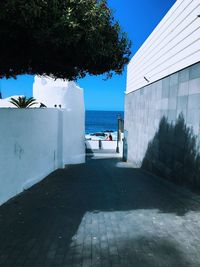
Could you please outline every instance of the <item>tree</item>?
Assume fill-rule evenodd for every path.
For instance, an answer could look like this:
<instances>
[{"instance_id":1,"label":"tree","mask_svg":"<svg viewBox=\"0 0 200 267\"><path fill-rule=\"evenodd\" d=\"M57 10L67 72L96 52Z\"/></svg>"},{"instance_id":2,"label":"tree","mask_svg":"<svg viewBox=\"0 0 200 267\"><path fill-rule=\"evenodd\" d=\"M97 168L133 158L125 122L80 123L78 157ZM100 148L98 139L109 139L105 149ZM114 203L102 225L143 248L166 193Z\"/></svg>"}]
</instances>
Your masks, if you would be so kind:
<instances>
[{"instance_id":1,"label":"tree","mask_svg":"<svg viewBox=\"0 0 200 267\"><path fill-rule=\"evenodd\" d=\"M0 0L0 78L5 77L15 77L20 74L47 75L56 78L62 78L72 80L84 77L86 74L97 75L105 73L109 76L114 72L118 74L122 73L125 65L129 62L130 52L130 43L125 33L123 33L118 22L114 18L112 10L108 8L107 0L4 0Z\"/></svg>"},{"instance_id":2,"label":"tree","mask_svg":"<svg viewBox=\"0 0 200 267\"><path fill-rule=\"evenodd\" d=\"M23 96L24 97L20 97L20 95L17 99L13 98L11 98L10 103L11 103L18 108L28 108L36 104L37 104L36 99L32 98L34 97L27 98Z\"/></svg>"}]
</instances>

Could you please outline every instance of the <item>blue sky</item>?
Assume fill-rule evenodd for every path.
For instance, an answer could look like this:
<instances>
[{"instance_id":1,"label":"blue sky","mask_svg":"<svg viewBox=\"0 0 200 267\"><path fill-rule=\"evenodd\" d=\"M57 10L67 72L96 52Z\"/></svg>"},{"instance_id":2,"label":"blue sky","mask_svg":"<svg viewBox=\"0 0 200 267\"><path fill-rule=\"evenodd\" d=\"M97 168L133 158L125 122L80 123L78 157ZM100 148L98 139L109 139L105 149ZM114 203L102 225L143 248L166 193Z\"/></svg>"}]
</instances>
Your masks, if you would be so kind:
<instances>
[{"instance_id":1,"label":"blue sky","mask_svg":"<svg viewBox=\"0 0 200 267\"><path fill-rule=\"evenodd\" d=\"M128 33L129 38L132 42L132 55L136 52L156 26L175 2L175 0L142 0L138 1L132 0L108 0L109 6L114 9L116 19L120 22L122 29ZM84 89L86 110L123 110L124 106L124 92L126 88L126 69L122 76L114 75L113 78L106 81L103 80L104 76L97 76L99 77L89 76L77 82ZM3 97L14 95L21 95L32 96L32 92L33 76L24 75L22 76L18 76L17 80L11 79L8 80L4 79L0 81L0 87Z\"/></svg>"}]
</instances>

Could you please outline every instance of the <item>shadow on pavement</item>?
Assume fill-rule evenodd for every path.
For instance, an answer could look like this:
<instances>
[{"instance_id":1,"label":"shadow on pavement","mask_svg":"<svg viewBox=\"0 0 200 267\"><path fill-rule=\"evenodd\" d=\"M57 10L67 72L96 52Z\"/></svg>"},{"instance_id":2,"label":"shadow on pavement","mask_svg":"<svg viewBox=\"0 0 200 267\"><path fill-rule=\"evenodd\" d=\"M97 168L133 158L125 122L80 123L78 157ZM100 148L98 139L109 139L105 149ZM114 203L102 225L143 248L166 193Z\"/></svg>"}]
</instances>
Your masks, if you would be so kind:
<instances>
[{"instance_id":1,"label":"shadow on pavement","mask_svg":"<svg viewBox=\"0 0 200 267\"><path fill-rule=\"evenodd\" d=\"M194 202L193 199L178 193L173 186L164 184L158 179L144 173L139 170L135 170L131 168L117 168L118 159L111 159L93 160L90 158L86 164L55 171L44 180L10 201L0 207L0 266L4 267L11 266L15 267L22 266L28 267L35 266L69 266L77 259L72 252L69 257L68 251L74 250L70 246L72 238L77 232L85 214L89 213L116 212L116 217L119 211L125 212L141 210L156 210L161 213L171 213L175 215L183 216L189 211L199 211L199 203ZM171 243L164 237L158 239L147 237L132 240L131 247L127 243L127 239L122 236L120 240L121 252L130 250L128 256L121 259L121 267L129 266L130 261L123 265L122 261L131 256L131 262L135 261L135 265L130 266L171 266L189 266L183 256L176 247L176 244ZM84 236L90 235L88 231ZM151 248L148 253L149 244ZM152 257L152 253L157 254ZM68 255L65 263L66 254Z\"/></svg>"}]
</instances>

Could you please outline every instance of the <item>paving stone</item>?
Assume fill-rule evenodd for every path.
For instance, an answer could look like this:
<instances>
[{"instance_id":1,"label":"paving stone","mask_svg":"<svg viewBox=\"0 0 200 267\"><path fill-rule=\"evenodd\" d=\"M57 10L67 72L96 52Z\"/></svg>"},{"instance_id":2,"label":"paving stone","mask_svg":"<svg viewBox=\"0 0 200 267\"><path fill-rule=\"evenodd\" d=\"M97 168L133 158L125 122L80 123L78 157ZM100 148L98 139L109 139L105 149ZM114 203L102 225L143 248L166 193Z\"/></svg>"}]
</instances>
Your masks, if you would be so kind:
<instances>
[{"instance_id":1,"label":"paving stone","mask_svg":"<svg viewBox=\"0 0 200 267\"><path fill-rule=\"evenodd\" d=\"M103 159L93 160L88 157L87 164L56 171L39 184L34 186L17 197L0 207L0 267L7 267L91 267L109 267L118 266L127 267L131 266L144 267L178 267L200 267L200 196L185 190L161 179L132 168L132 165L126 163L120 165L119 159ZM24 225L18 224L18 213L22 213ZM59 198L55 197L59 194Z\"/></svg>"}]
</instances>

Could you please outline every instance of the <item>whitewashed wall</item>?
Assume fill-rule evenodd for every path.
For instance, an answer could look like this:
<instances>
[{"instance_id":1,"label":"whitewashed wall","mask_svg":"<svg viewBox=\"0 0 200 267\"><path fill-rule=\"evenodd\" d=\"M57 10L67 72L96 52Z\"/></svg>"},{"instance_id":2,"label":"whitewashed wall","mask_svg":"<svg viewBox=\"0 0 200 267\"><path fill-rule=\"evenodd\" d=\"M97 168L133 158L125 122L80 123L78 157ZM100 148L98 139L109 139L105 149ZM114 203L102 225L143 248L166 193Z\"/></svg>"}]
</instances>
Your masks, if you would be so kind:
<instances>
[{"instance_id":1,"label":"whitewashed wall","mask_svg":"<svg viewBox=\"0 0 200 267\"><path fill-rule=\"evenodd\" d=\"M35 76L33 87L33 95L36 100L43 103L48 107L61 106L63 111L63 120L63 125L60 127L63 127L63 161L68 164L77 164L85 161L85 115L84 98L83 91L75 82L59 79L55 80L49 77L43 77Z\"/></svg>"},{"instance_id":2,"label":"whitewashed wall","mask_svg":"<svg viewBox=\"0 0 200 267\"><path fill-rule=\"evenodd\" d=\"M54 170L58 168L63 168L65 165L85 163L85 114L83 90L71 82L59 80L54 81L52 78L41 78L36 76L33 88L33 95L39 102L43 102L48 108L37 108L24 109L10 108L9 98L1 101L0 105L8 108L0 108L0 204L31 186L45 177ZM54 107L54 104L63 106L61 108L49 108Z\"/></svg>"},{"instance_id":3,"label":"whitewashed wall","mask_svg":"<svg viewBox=\"0 0 200 267\"><path fill-rule=\"evenodd\" d=\"M10 102L11 98L17 99L19 96L20 95L14 95L12 96L7 98L1 99L0 100L0 108L16 108L16 106L15 106L11 103ZM21 94L20 97L23 97Z\"/></svg>"},{"instance_id":4,"label":"whitewashed wall","mask_svg":"<svg viewBox=\"0 0 200 267\"><path fill-rule=\"evenodd\" d=\"M101 149L107 150L108 149L116 150L117 145L117 141L111 141L101 140ZM87 140L86 143L86 148L89 149L93 150L94 149L99 149L99 140Z\"/></svg>"},{"instance_id":5,"label":"whitewashed wall","mask_svg":"<svg viewBox=\"0 0 200 267\"><path fill-rule=\"evenodd\" d=\"M0 204L9 199L43 178L54 170L62 166L62 160L59 156L59 143L62 142L59 138L58 125L59 111L55 110L39 109L35 110L31 109L23 110L25 109L1 109L0 116Z\"/></svg>"},{"instance_id":6,"label":"whitewashed wall","mask_svg":"<svg viewBox=\"0 0 200 267\"><path fill-rule=\"evenodd\" d=\"M76 104L79 100L79 98L80 91L82 92L81 88L77 86L75 82L66 80L58 79L56 80L49 77L45 77L35 76L33 87L33 96L38 102L42 102L43 103L48 107L52 107L61 105L62 108L67 108L72 107L71 100L71 95L75 96L75 95L79 97L74 100Z\"/></svg>"},{"instance_id":7,"label":"whitewashed wall","mask_svg":"<svg viewBox=\"0 0 200 267\"><path fill-rule=\"evenodd\" d=\"M169 11L160 23L132 59L128 67L127 89L125 93L129 93L145 86L191 65L200 61L200 18L197 16L200 15L200 0L177 0L173 7ZM145 81L145 76L149 82Z\"/></svg>"},{"instance_id":8,"label":"whitewashed wall","mask_svg":"<svg viewBox=\"0 0 200 267\"><path fill-rule=\"evenodd\" d=\"M66 108L63 114L63 150L65 151L63 155L63 159L66 164L77 164L85 162L85 113L84 100L83 91L78 87L71 87L67 89L66 100Z\"/></svg>"},{"instance_id":9,"label":"whitewashed wall","mask_svg":"<svg viewBox=\"0 0 200 267\"><path fill-rule=\"evenodd\" d=\"M44 178L50 173L56 169L64 167L65 164L77 164L85 162L84 125L84 113L73 110L59 109L37 109L10 109L6 108L0 110L0 204L1 204Z\"/></svg>"}]
</instances>

